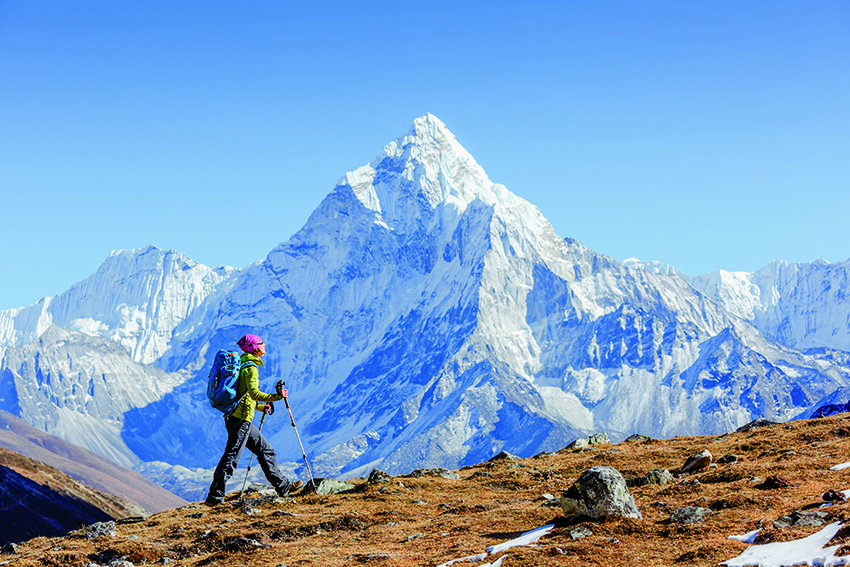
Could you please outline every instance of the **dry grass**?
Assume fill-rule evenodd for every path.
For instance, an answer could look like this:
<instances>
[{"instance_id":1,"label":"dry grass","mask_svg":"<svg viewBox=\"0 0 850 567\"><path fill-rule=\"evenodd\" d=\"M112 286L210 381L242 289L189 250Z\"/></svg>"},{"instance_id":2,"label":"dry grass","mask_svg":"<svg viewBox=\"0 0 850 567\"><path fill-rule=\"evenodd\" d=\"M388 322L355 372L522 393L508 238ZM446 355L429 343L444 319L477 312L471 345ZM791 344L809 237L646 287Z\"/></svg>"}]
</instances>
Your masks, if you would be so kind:
<instances>
[{"instance_id":1,"label":"dry grass","mask_svg":"<svg viewBox=\"0 0 850 567\"><path fill-rule=\"evenodd\" d=\"M295 502L264 505L257 516L246 516L233 501L211 510L199 504L158 513L139 523L118 525L118 535L90 541L79 533L53 539L39 538L23 544L13 564L24 566L84 565L89 561L104 564L114 557L124 557L136 565L159 563L168 557L181 566L227 565L232 566L434 566L446 561L484 552L485 548L545 524L556 523L556 528L535 546L509 549L503 567L539 566L685 565L713 566L740 553L747 545L727 538L764 526L762 541L784 541L811 534L820 527L772 529L773 520L797 510L821 504L824 491L850 489L850 469L830 472L829 467L850 460L850 414L810 421L800 421L716 437L689 437L601 446L585 452L567 451L517 462L501 461L460 469L461 480L426 477L395 476L392 483L366 486L363 479L354 479L359 491L341 495L296 497ZM609 464L627 476L641 476L653 468L678 469L688 456L707 448L717 458L730 453L739 456L738 463L722 464L664 485L650 485L630 489L644 519L585 522L594 535L573 541L559 508L543 506L541 494L561 495L587 467ZM691 505L710 508L713 513L699 524L679 525L668 523L673 509ZM761 489L753 479L779 475L790 482L785 488ZM850 517L850 502L824 508L836 521ZM484 562L457 563L457 567Z\"/></svg>"}]
</instances>

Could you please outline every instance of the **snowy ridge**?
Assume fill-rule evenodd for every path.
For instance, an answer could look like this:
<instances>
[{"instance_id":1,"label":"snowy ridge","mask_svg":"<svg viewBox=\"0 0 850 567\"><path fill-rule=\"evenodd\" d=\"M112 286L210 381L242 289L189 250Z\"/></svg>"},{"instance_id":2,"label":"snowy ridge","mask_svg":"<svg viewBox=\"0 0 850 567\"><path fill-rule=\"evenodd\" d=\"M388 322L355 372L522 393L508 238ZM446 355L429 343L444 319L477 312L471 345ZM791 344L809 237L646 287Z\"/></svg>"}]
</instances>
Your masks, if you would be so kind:
<instances>
[{"instance_id":1,"label":"snowy ridge","mask_svg":"<svg viewBox=\"0 0 850 567\"><path fill-rule=\"evenodd\" d=\"M838 263L820 260L804 264L777 261L753 273L720 271L688 279L694 287L712 298L729 311L751 322L770 338L787 346L799 349L825 347L850 351L850 295L846 292L850 286L850 260Z\"/></svg>"},{"instance_id":2,"label":"snowy ridge","mask_svg":"<svg viewBox=\"0 0 850 567\"><path fill-rule=\"evenodd\" d=\"M113 252L94 275L73 286L60 296L45 299L29 307L0 311L0 347L18 346L35 340L50 326L54 325L113 340L126 349L137 362L150 363L160 357L168 347L173 329L223 281L234 273L234 268L210 268L197 263L179 253L150 246L135 250Z\"/></svg>"}]
</instances>

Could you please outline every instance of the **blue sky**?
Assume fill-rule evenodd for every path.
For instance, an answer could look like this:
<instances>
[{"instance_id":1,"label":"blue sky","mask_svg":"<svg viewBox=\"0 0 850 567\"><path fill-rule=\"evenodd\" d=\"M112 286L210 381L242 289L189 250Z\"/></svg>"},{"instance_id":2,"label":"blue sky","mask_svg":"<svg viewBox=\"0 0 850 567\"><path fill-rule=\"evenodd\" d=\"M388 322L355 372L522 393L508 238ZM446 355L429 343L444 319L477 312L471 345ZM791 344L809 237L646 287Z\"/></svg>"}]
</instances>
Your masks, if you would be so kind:
<instances>
[{"instance_id":1,"label":"blue sky","mask_svg":"<svg viewBox=\"0 0 850 567\"><path fill-rule=\"evenodd\" d=\"M335 2L152 2L0 0L0 263L4 271L0 308L21 306L60 292L94 272L111 250L153 245L178 250L205 264L246 266L297 231L342 174L372 160L386 143L408 131L414 119L429 111L442 119L494 180L538 206L559 232L614 258L659 259L693 275L719 269L753 271L773 261L847 260L850 247L850 2L681 2ZM217 212L225 206L239 210L239 223L225 230Z\"/></svg>"}]
</instances>

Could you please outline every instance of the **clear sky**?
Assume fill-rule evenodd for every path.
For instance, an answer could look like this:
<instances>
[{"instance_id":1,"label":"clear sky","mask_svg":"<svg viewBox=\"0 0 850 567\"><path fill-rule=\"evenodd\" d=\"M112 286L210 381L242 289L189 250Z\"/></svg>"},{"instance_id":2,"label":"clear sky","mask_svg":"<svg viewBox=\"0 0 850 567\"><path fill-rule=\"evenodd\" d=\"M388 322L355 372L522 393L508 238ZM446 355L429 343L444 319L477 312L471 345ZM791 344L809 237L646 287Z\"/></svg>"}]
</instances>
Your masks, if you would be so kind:
<instances>
[{"instance_id":1,"label":"clear sky","mask_svg":"<svg viewBox=\"0 0 850 567\"><path fill-rule=\"evenodd\" d=\"M94 272L112 250L154 245L179 251L204 264L246 266L295 233L341 175L372 160L386 143L407 132L415 118L431 111L446 124L495 181L538 206L559 232L613 258L657 259L693 275L720 269L753 271L773 261L847 260L850 247L850 1L606 1L252 2L0 0L0 264L3 273L0 308L19 307L60 292ZM239 222L227 230L218 211L226 205L239 210Z\"/></svg>"}]
</instances>

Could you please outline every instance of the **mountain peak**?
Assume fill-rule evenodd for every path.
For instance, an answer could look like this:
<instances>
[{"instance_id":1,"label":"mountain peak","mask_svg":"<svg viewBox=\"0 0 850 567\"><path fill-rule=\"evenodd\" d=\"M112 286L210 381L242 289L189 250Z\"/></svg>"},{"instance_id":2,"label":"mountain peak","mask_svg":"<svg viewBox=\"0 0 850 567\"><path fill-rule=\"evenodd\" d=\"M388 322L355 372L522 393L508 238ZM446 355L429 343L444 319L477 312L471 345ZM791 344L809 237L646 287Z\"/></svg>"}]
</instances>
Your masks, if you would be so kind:
<instances>
[{"instance_id":1,"label":"mountain peak","mask_svg":"<svg viewBox=\"0 0 850 567\"><path fill-rule=\"evenodd\" d=\"M424 209L432 210L442 204L449 204L462 211L473 200L479 199L489 204L496 202L505 191L491 182L483 169L460 143L441 120L429 113L415 119L413 125L405 135L387 144L373 161L343 176L338 183L338 188L350 189L364 206L380 214L383 221L392 227L410 221L420 216Z\"/></svg>"}]
</instances>

